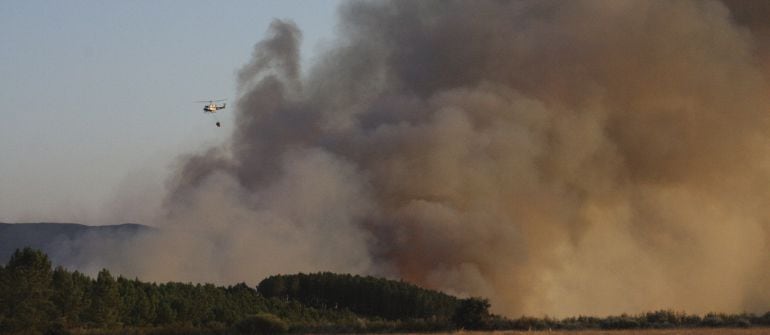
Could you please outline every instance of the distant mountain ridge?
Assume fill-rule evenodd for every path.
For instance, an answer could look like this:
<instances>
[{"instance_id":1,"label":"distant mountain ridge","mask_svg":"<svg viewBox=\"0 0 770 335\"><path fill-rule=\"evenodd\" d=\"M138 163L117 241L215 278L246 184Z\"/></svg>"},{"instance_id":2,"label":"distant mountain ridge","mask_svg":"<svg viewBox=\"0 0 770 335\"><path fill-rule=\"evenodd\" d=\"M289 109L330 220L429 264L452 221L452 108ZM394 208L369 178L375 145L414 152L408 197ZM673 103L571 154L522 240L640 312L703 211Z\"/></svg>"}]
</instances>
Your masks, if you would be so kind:
<instances>
[{"instance_id":1,"label":"distant mountain ridge","mask_svg":"<svg viewBox=\"0 0 770 335\"><path fill-rule=\"evenodd\" d=\"M92 249L92 240L127 240L142 234L155 232L156 228L134 223L128 223L113 225L91 226L73 223L0 223L0 262L5 263L17 248L29 247L41 250L50 255L55 262L57 258L64 260L83 254Z\"/></svg>"}]
</instances>

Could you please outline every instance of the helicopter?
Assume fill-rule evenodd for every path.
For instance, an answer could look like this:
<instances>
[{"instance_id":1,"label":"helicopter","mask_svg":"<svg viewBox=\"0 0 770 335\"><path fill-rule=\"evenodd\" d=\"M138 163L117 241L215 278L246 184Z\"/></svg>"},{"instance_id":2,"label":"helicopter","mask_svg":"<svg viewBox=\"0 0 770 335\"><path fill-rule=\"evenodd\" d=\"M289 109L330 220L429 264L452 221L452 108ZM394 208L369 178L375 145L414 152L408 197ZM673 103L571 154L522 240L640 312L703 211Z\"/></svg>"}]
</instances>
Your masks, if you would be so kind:
<instances>
[{"instance_id":1,"label":"helicopter","mask_svg":"<svg viewBox=\"0 0 770 335\"><path fill-rule=\"evenodd\" d=\"M219 99L219 100L197 101L196 102L200 103L204 103L208 102L208 105L204 106L203 109L204 113L216 113L217 110L225 109L226 107L226 103L224 103L220 106L215 103L217 102L226 101L226 99Z\"/></svg>"},{"instance_id":2,"label":"helicopter","mask_svg":"<svg viewBox=\"0 0 770 335\"><path fill-rule=\"evenodd\" d=\"M226 107L226 103L224 103L220 106L215 103L227 100L225 99L221 99L217 100L197 101L195 102L202 103L209 103L203 107L203 112L205 113L213 114L216 120L216 116L215 113L219 110L225 109ZM221 127L221 122L217 119L216 125L217 127Z\"/></svg>"}]
</instances>

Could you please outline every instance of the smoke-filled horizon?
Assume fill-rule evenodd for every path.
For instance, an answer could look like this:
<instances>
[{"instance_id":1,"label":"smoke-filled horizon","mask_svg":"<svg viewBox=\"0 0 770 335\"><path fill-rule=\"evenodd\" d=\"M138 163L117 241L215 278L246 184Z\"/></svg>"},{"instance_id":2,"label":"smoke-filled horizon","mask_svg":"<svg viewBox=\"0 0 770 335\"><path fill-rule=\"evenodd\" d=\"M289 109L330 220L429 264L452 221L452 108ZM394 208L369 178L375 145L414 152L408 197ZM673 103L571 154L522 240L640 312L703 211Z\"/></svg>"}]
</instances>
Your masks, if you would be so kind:
<instances>
[{"instance_id":1,"label":"smoke-filled horizon","mask_svg":"<svg viewBox=\"0 0 770 335\"><path fill-rule=\"evenodd\" d=\"M338 39L303 77L298 46L302 34L292 22L275 21L237 77L239 90L233 136L225 145L186 155L175 172L159 223L166 233L143 241L114 261L125 271L153 279L205 281L256 281L269 274L325 270L384 275L457 294L489 297L496 313L542 315L613 314L661 309L685 310L692 313L770 310L770 157L767 17L770 9L763 1L540 1L416 1L352 2L341 6Z\"/></svg>"}]
</instances>

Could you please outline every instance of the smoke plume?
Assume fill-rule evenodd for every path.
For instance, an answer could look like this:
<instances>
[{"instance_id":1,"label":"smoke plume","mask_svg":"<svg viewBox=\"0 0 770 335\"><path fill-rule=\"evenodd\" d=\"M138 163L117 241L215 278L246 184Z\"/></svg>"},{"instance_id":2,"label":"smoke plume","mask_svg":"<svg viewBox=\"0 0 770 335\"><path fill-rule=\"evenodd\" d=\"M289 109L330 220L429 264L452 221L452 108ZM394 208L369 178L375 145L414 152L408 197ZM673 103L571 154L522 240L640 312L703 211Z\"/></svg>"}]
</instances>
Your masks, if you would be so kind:
<instances>
[{"instance_id":1,"label":"smoke plume","mask_svg":"<svg viewBox=\"0 0 770 335\"><path fill-rule=\"evenodd\" d=\"M340 7L339 37L307 72L300 69L300 30L291 22L275 21L238 76L239 95L232 137L228 144L184 157L171 182L161 226L165 234L149 238L130 257L143 260L124 268L151 278L217 282L256 281L269 274L325 270L384 275L461 295L490 297L495 311L512 317L523 313L538 315L613 314L672 308L693 313L763 311L770 309L770 109L769 6L763 1L403 1L351 2Z\"/></svg>"}]
</instances>

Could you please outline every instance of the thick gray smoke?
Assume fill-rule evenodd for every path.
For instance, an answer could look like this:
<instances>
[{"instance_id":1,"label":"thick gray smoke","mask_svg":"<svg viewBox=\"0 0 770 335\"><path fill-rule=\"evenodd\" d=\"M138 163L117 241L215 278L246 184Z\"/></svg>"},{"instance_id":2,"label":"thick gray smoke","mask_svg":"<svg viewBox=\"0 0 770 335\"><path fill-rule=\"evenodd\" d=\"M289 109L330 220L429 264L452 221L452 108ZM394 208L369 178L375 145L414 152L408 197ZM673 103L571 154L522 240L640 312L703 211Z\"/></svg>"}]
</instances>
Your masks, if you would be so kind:
<instances>
[{"instance_id":1,"label":"thick gray smoke","mask_svg":"<svg viewBox=\"0 0 770 335\"><path fill-rule=\"evenodd\" d=\"M275 21L240 74L234 134L228 144L184 158L173 180L162 228L169 232L130 256L143 261L126 267L144 276L160 279L227 282L260 280L265 274L325 270L387 275L458 294L491 297L494 311L508 315L614 314L668 308L700 313L711 311L765 311L770 309L770 96L769 7L764 1L572 1L531 1L388 1L347 3L340 10L340 35L334 44L303 77L298 46L302 34L291 22Z\"/></svg>"}]
</instances>

